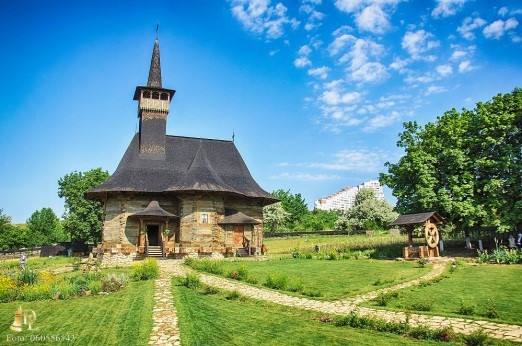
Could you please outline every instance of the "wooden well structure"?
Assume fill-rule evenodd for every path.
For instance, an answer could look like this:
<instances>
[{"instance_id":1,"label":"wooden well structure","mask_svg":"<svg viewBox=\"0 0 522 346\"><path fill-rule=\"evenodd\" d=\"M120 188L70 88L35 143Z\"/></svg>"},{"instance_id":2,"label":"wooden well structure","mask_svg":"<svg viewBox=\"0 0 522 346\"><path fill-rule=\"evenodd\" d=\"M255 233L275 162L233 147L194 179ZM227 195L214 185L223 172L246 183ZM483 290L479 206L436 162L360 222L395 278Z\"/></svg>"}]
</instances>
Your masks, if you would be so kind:
<instances>
[{"instance_id":1,"label":"wooden well structure","mask_svg":"<svg viewBox=\"0 0 522 346\"><path fill-rule=\"evenodd\" d=\"M440 255L438 246L440 239L439 227L443 224L443 218L436 212L426 212L424 213L410 214L400 215L394 222L389 225L394 226L399 226L406 229L408 236L408 246L404 247L403 252L403 258L414 258L439 257ZM425 238L427 245L415 247L413 245L413 238ZM422 226L424 230L423 235L417 235L413 232L417 226Z\"/></svg>"}]
</instances>

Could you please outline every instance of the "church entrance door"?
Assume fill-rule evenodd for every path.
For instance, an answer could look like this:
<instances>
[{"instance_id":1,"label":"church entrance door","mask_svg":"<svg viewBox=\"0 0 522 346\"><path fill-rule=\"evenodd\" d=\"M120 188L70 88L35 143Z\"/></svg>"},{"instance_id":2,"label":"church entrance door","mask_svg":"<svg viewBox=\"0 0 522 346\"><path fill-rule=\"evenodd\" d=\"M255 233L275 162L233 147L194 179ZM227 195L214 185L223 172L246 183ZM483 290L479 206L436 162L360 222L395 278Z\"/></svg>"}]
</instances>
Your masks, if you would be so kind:
<instances>
[{"instance_id":1,"label":"church entrance door","mask_svg":"<svg viewBox=\"0 0 522 346\"><path fill-rule=\"evenodd\" d=\"M239 246L243 246L243 242L244 232L243 226L234 226L233 235L233 239L234 245Z\"/></svg>"},{"instance_id":2,"label":"church entrance door","mask_svg":"<svg viewBox=\"0 0 522 346\"><path fill-rule=\"evenodd\" d=\"M149 243L149 246L156 246L160 245L159 242L159 225L147 225L147 235Z\"/></svg>"}]
</instances>

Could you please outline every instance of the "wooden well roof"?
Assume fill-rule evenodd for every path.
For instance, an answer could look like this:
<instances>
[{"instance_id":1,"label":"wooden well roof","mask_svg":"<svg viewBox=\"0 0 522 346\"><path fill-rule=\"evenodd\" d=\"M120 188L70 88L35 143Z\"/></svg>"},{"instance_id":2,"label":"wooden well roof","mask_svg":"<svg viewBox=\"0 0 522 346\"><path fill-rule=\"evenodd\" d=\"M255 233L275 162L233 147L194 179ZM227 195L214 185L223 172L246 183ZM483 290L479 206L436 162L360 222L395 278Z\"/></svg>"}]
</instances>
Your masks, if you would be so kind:
<instances>
[{"instance_id":1,"label":"wooden well roof","mask_svg":"<svg viewBox=\"0 0 522 346\"><path fill-rule=\"evenodd\" d=\"M432 218L435 223L439 224L443 222L443 218L436 212L426 212L424 213L410 214L400 215L395 221L390 224L392 226L401 226L417 224L421 224Z\"/></svg>"}]
</instances>

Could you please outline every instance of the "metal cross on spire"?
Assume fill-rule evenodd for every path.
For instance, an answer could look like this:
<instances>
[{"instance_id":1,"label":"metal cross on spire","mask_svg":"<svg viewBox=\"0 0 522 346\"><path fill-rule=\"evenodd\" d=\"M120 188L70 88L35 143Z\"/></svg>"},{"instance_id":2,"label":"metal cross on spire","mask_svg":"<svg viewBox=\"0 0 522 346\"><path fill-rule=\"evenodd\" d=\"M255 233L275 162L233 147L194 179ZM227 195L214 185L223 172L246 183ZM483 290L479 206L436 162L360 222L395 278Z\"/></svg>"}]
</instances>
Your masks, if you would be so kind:
<instances>
[{"instance_id":1,"label":"metal cross on spire","mask_svg":"<svg viewBox=\"0 0 522 346\"><path fill-rule=\"evenodd\" d=\"M159 28L159 24L157 21L156 32L156 41L158 38Z\"/></svg>"}]
</instances>

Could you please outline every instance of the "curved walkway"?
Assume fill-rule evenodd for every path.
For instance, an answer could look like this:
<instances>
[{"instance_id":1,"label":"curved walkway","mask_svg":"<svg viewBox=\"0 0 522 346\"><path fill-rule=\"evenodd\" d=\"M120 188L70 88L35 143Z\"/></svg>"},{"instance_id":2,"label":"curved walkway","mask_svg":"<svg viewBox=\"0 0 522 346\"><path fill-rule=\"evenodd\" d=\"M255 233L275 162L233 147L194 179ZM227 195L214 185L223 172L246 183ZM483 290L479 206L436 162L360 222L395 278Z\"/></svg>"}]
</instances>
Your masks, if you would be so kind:
<instances>
[{"instance_id":1,"label":"curved walkway","mask_svg":"<svg viewBox=\"0 0 522 346\"><path fill-rule=\"evenodd\" d=\"M481 329L491 337L519 342L522 342L522 326L485 321L410 313L383 310L357 306L363 302L370 300L382 293L393 291L416 285L423 281L432 279L442 274L445 264L449 260L435 262L432 271L420 278L390 287L374 291L345 300L331 301L320 301L291 296L272 290L258 288L241 282L229 280L215 276L199 273L201 281L207 285L230 291L236 291L249 298L268 301L281 305L339 315L345 315L351 312L364 316L368 316L394 322L407 322L412 326L423 326L433 329L448 327L452 328L456 333L470 334L477 330ZM159 260L162 276L183 276L193 270L181 265L181 260Z\"/></svg>"}]
</instances>

